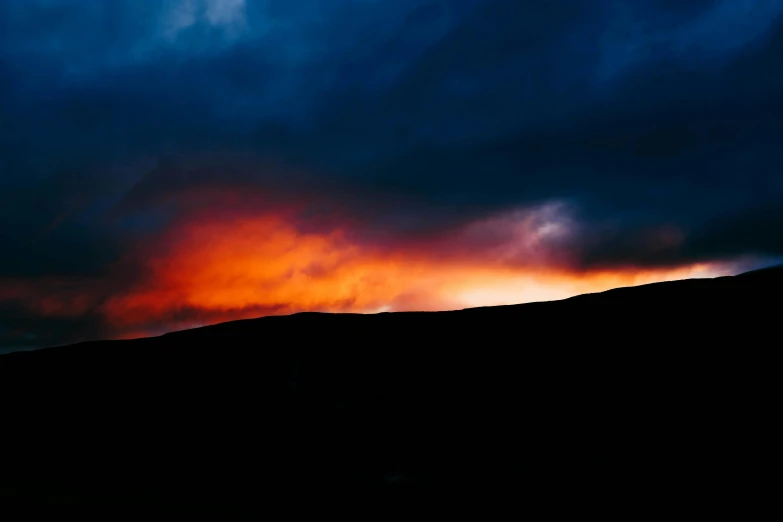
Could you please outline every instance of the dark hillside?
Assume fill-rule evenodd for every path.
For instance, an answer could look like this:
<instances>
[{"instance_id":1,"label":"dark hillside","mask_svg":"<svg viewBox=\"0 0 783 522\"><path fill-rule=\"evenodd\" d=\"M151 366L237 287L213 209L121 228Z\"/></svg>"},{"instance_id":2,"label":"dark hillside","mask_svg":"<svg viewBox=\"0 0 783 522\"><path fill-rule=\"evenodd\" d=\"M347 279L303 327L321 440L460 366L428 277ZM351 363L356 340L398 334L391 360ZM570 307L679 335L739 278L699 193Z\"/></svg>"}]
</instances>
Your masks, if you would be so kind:
<instances>
[{"instance_id":1,"label":"dark hillside","mask_svg":"<svg viewBox=\"0 0 783 522\"><path fill-rule=\"evenodd\" d=\"M553 514L561 510L619 510L630 501L640 513L688 500L693 505L737 507L747 514L771 488L772 447L779 390L780 319L783 267L732 277L662 283L581 296L562 301L449 312L364 315L308 313L228 323L141 340L96 342L0 356L2 407L0 502L171 506L177 508L261 509L280 501L294 510L324 509L320 500L370 506L378 514L424 500L440 507L506 499L522 510L544 506Z\"/></svg>"}]
</instances>

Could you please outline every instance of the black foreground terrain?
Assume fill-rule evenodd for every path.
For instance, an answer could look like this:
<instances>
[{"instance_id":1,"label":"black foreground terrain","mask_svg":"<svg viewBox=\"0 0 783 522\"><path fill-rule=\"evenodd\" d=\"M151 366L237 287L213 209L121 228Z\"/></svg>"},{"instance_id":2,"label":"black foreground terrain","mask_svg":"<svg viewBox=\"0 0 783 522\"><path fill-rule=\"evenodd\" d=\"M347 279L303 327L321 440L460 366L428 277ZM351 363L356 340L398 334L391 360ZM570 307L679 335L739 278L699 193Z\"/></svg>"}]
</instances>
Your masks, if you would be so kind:
<instances>
[{"instance_id":1,"label":"black foreground terrain","mask_svg":"<svg viewBox=\"0 0 783 522\"><path fill-rule=\"evenodd\" d=\"M281 513L316 512L335 506L363 510L368 515L404 510L513 506L531 515L542 512L552 519L564 511L591 514L697 513L706 508L749 514L776 490L778 431L783 267L730 277L662 283L581 296L562 301L449 312L365 315L308 313L228 323L141 340L96 342L0 356L1 425L0 505L90 505L123 511L131 508Z\"/></svg>"}]
</instances>

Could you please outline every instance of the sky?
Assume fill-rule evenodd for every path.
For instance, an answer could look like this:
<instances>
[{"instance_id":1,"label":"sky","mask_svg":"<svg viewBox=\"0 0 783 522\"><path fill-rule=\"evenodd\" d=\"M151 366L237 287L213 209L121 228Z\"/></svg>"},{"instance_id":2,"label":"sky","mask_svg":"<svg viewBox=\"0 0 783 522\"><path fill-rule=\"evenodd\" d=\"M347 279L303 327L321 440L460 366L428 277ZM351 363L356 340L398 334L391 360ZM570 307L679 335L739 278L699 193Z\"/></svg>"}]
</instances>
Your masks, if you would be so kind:
<instances>
[{"instance_id":1,"label":"sky","mask_svg":"<svg viewBox=\"0 0 783 522\"><path fill-rule=\"evenodd\" d=\"M691 277L716 277L781 262L783 255L783 0L2 0L0 14L0 350L11 351L103 338L131 338L236 319L307 311L360 312L454 309L555 299L622 286Z\"/></svg>"}]
</instances>

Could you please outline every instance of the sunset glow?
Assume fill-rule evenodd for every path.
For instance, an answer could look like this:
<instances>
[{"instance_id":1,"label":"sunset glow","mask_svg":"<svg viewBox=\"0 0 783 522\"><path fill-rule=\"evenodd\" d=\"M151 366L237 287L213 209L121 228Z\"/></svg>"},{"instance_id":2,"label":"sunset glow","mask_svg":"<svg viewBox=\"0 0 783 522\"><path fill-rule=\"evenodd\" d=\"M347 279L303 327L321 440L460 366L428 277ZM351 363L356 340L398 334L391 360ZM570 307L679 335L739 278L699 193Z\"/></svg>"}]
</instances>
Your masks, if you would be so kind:
<instances>
[{"instance_id":1,"label":"sunset glow","mask_svg":"<svg viewBox=\"0 0 783 522\"><path fill-rule=\"evenodd\" d=\"M432 249L419 244L390 246L357 243L349 226L305 232L288 213L233 213L224 210L206 215L201 213L176 221L163 233L148 239L115 267L117 272L106 280L99 279L63 282L43 281L36 284L5 284L2 288L7 299L12 294L39 315L68 318L93 311L103 318L115 338L130 338L230 320L308 311L369 313L412 310L433 311L561 299L584 293L666 280L723 275L729 270L717 264L699 264L669 269L646 270L631 267L606 271L581 272L546 264L540 257L547 251L539 229L552 230L552 222L535 218L535 213L519 213L467 225L463 230L431 242ZM483 239L495 235L496 240L473 252L469 251L478 233ZM115 289L116 281L128 273L137 274L130 282Z\"/></svg>"},{"instance_id":2,"label":"sunset glow","mask_svg":"<svg viewBox=\"0 0 783 522\"><path fill-rule=\"evenodd\" d=\"M579 230L565 205L554 203L502 212L443 230L429 238L379 235L354 216L337 212L317 222L307 212L315 203L275 204L260 202L254 192L226 190L209 194L189 193L166 205L179 204L180 214L153 233L139 234L127 242L127 251L103 275L94 277L0 281L0 299L18 303L35 316L64 320L90 317L104 324L104 337L133 338L232 320L307 311L369 313L397 311L435 311L552 300L619 287L693 277L710 277L729 274L733 268L716 263L697 264L655 269L625 266L599 270L578 270L569 263L569 247Z\"/></svg>"}]
</instances>

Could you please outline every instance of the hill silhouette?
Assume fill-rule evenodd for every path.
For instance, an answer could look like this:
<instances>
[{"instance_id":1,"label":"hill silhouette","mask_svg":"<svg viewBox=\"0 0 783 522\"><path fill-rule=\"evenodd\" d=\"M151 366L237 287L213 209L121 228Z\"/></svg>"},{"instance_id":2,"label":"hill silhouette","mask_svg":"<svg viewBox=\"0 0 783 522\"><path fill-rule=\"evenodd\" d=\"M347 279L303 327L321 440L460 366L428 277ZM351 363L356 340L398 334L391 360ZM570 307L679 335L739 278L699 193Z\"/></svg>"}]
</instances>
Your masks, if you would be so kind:
<instances>
[{"instance_id":1,"label":"hill silhouette","mask_svg":"<svg viewBox=\"0 0 783 522\"><path fill-rule=\"evenodd\" d=\"M370 505L368 515L427 503L440 509L478 501L487 509L507 501L524 510L544 507L552 516L564 510L620 512L630 503L638 513L680 504L740 509L746 516L773 487L766 478L775 437L776 400L783 266L730 277L677 281L614 290L551 302L444 312L364 315L306 313L233 322L138 340L93 342L0 356L0 387L3 406L0 502L65 503L205 509L261 509L281 503L292 513L304 509L324 510L327 504Z\"/></svg>"}]
</instances>

